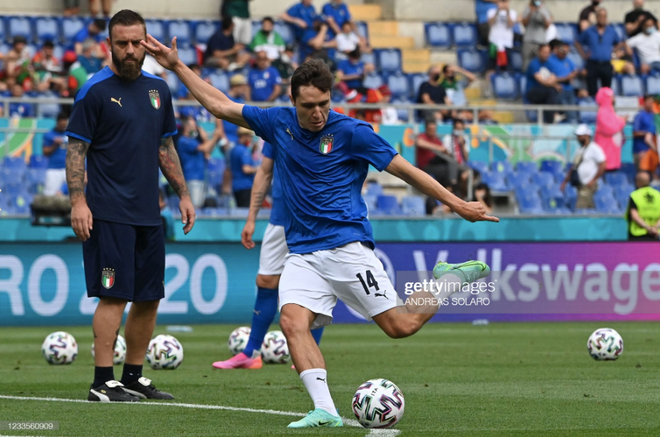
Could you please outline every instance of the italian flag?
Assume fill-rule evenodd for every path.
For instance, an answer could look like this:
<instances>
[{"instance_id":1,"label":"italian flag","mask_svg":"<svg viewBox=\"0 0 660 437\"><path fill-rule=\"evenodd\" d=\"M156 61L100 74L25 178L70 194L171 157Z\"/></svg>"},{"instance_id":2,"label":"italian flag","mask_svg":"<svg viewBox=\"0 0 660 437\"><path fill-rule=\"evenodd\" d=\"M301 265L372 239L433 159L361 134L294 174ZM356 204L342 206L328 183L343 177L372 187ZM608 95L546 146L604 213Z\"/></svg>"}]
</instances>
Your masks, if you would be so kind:
<instances>
[{"instance_id":1,"label":"italian flag","mask_svg":"<svg viewBox=\"0 0 660 437\"><path fill-rule=\"evenodd\" d=\"M152 95L151 98L150 96L152 106L156 109L159 109L160 105L160 98Z\"/></svg>"},{"instance_id":2,"label":"italian flag","mask_svg":"<svg viewBox=\"0 0 660 437\"><path fill-rule=\"evenodd\" d=\"M112 287L114 284L114 276L104 275L102 279L103 286L108 289Z\"/></svg>"}]
</instances>

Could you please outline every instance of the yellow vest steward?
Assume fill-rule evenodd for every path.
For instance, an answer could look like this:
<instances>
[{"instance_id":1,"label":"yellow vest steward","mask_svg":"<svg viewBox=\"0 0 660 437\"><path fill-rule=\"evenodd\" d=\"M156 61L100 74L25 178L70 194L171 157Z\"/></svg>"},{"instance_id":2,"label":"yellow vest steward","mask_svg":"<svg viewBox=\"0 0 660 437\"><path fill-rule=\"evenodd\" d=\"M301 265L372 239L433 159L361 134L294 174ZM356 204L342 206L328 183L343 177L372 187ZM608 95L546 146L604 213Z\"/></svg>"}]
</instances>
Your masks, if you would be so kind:
<instances>
[{"instance_id":1,"label":"yellow vest steward","mask_svg":"<svg viewBox=\"0 0 660 437\"><path fill-rule=\"evenodd\" d=\"M644 187L634 191L630 196L636 205L639 215L645 223L652 227L656 225L660 217L660 192L650 187ZM629 222L629 229L632 236L642 236L648 233L645 229L641 227L631 219L629 209L626 214L626 217Z\"/></svg>"}]
</instances>

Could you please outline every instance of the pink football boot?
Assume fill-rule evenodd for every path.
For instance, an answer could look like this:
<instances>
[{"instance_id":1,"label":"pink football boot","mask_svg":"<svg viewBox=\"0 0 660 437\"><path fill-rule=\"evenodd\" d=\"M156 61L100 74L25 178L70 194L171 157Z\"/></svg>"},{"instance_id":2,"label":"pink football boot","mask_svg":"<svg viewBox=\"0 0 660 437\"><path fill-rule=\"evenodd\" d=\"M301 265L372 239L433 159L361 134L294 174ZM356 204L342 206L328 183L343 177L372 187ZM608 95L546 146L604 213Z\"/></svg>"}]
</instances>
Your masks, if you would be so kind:
<instances>
[{"instance_id":1,"label":"pink football boot","mask_svg":"<svg viewBox=\"0 0 660 437\"><path fill-rule=\"evenodd\" d=\"M261 369L263 365L261 355L254 359L248 357L242 352L227 360L223 361L214 362L212 367L219 369Z\"/></svg>"}]
</instances>

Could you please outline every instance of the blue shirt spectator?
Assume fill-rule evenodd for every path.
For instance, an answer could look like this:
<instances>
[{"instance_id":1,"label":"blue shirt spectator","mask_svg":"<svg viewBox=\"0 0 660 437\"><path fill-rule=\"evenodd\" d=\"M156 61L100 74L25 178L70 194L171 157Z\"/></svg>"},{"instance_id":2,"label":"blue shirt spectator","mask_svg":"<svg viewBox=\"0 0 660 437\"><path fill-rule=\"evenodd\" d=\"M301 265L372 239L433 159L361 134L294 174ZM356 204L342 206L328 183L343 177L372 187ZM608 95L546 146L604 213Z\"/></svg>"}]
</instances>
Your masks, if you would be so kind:
<instances>
[{"instance_id":1,"label":"blue shirt spectator","mask_svg":"<svg viewBox=\"0 0 660 437\"><path fill-rule=\"evenodd\" d=\"M273 101L281 94L281 78L277 69L271 65L270 59L265 51L259 51L256 56L256 67L250 70L248 77L248 82L251 89L251 100L255 102L260 102Z\"/></svg>"},{"instance_id":2,"label":"blue shirt spectator","mask_svg":"<svg viewBox=\"0 0 660 437\"><path fill-rule=\"evenodd\" d=\"M621 41L617 33L612 26L608 25L603 30L602 36L599 30L598 26L592 26L581 33L577 40L577 41L586 51L589 60L600 62L607 62L611 61L613 48L618 45Z\"/></svg>"},{"instance_id":3,"label":"blue shirt spectator","mask_svg":"<svg viewBox=\"0 0 660 437\"><path fill-rule=\"evenodd\" d=\"M497 2L491 2L484 0L476 0L476 10L477 22L481 24L482 23L486 23L488 20L488 11L492 10L497 8Z\"/></svg>"},{"instance_id":4,"label":"blue shirt spectator","mask_svg":"<svg viewBox=\"0 0 660 437\"><path fill-rule=\"evenodd\" d=\"M57 126L52 130L44 135L43 140L43 144L44 152L48 151L49 153L43 153L48 156L48 169L65 169L66 165L66 158L68 139L65 133L66 129L67 118L64 119L64 124L63 129L61 126Z\"/></svg>"},{"instance_id":5,"label":"blue shirt spectator","mask_svg":"<svg viewBox=\"0 0 660 437\"><path fill-rule=\"evenodd\" d=\"M543 75L547 74L551 74L552 64L549 58L543 61L537 57L531 61L526 73L527 83L527 92L534 88L537 88L543 86L536 79L536 74L540 72Z\"/></svg>"},{"instance_id":6,"label":"blue shirt spectator","mask_svg":"<svg viewBox=\"0 0 660 437\"><path fill-rule=\"evenodd\" d=\"M103 19L94 19L87 27L83 27L73 38L71 45L66 48L74 51L78 54L82 53L82 43L89 38L93 39L97 44L103 42L104 38L102 33L106 28L106 21Z\"/></svg>"},{"instance_id":7,"label":"blue shirt spectator","mask_svg":"<svg viewBox=\"0 0 660 437\"><path fill-rule=\"evenodd\" d=\"M561 59L554 54L550 56L548 63L549 63L549 69L556 77L560 79L569 76L572 72L576 70L576 66L570 58L566 57L563 59ZM570 81L566 82L561 83L564 90L573 90L573 87Z\"/></svg>"},{"instance_id":8,"label":"blue shirt spectator","mask_svg":"<svg viewBox=\"0 0 660 437\"><path fill-rule=\"evenodd\" d=\"M234 147L230 153L230 164L232 175L232 189L234 192L251 189L254 178L254 173L245 172L244 166L254 167L255 165L252 155L252 150L244 144L238 143Z\"/></svg>"},{"instance_id":9,"label":"blue shirt spectator","mask_svg":"<svg viewBox=\"0 0 660 437\"><path fill-rule=\"evenodd\" d=\"M334 38L336 34L340 33L341 30L344 23L351 22L352 18L349 10L346 4L344 4L342 0L332 0L323 6L322 11L322 17L329 24L328 35L330 39ZM336 27L336 28L331 24L331 20Z\"/></svg>"},{"instance_id":10,"label":"blue shirt spectator","mask_svg":"<svg viewBox=\"0 0 660 437\"><path fill-rule=\"evenodd\" d=\"M349 55L349 59L341 61L338 65L338 70L341 71L341 78L345 83L348 88L353 89L362 88L363 77L365 73L364 68L365 68L364 63L360 60L359 53L356 55L352 51Z\"/></svg>"},{"instance_id":11,"label":"blue shirt spectator","mask_svg":"<svg viewBox=\"0 0 660 437\"><path fill-rule=\"evenodd\" d=\"M211 36L207 42L206 50L203 57L204 63L207 63L211 58L215 58L219 54L215 52L225 52L233 49L235 45L235 41L232 33L234 26L231 19L223 20L222 23L222 28L220 29Z\"/></svg>"},{"instance_id":12,"label":"blue shirt spectator","mask_svg":"<svg viewBox=\"0 0 660 437\"><path fill-rule=\"evenodd\" d=\"M206 158L213 150L218 140L217 131L211 139L207 137L206 132L198 127L194 118L189 117L182 120L182 134L177 140L176 146L180 159L183 172L190 192L193 205L197 208L202 208L205 197L205 184Z\"/></svg>"},{"instance_id":13,"label":"blue shirt spectator","mask_svg":"<svg viewBox=\"0 0 660 437\"><path fill-rule=\"evenodd\" d=\"M290 8L282 15L282 19L294 25L295 37L298 42L306 43L315 36L314 25L315 21L320 20L319 16L316 12L311 0L301 0L301 2L294 5Z\"/></svg>"},{"instance_id":14,"label":"blue shirt spectator","mask_svg":"<svg viewBox=\"0 0 660 437\"><path fill-rule=\"evenodd\" d=\"M650 148L646 138L649 133L654 138L656 135L656 128L654 118L653 106L654 100L653 96L645 96L643 109L635 116L633 127L633 154L637 155L637 154L646 152Z\"/></svg>"}]
</instances>

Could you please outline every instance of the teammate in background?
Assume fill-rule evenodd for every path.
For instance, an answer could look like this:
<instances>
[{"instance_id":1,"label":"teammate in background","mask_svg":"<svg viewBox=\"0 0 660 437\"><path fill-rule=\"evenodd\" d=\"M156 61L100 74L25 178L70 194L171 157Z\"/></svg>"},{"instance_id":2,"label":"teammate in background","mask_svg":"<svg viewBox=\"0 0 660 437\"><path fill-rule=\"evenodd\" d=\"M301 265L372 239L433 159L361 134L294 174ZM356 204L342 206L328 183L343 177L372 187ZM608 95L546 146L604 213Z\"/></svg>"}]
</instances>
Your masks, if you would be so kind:
<instances>
[{"instance_id":1,"label":"teammate in background","mask_svg":"<svg viewBox=\"0 0 660 437\"><path fill-rule=\"evenodd\" d=\"M44 188L44 195L51 196L61 193L61 189L66 180L65 164L68 139L66 135L66 130L68 123L68 114L64 112L60 112L57 116L56 126L53 130L44 135L43 140L43 155L48 157L48 167L46 171L46 176Z\"/></svg>"},{"instance_id":2,"label":"teammate in background","mask_svg":"<svg viewBox=\"0 0 660 437\"><path fill-rule=\"evenodd\" d=\"M385 170L410 184L423 194L435 198L469 221L500 221L495 217L488 216L480 202L466 202L453 195L431 177L405 160L366 123L330 111L330 93L334 78L326 64L319 60L309 60L298 68L291 79L291 100L294 106L263 109L233 102L221 92L194 75L178 58L175 37L170 49L149 35L143 44L161 65L175 72L192 93L214 116L252 129L273 147L274 160L264 157L261 168L267 181L271 180L276 161L285 205L285 231L290 253L286 258L279 289L280 325L286 337L295 366L316 408L302 419L288 425L292 428L343 426L329 391L324 359L309 330L329 324L338 298L367 318L372 319L391 338L401 338L413 335L436 313L441 301L464 285L488 274L489 266L477 261L454 265L440 262L434 269L434 276L446 292L421 291L419 296L426 305L417 305L418 299L401 302L373 250L375 246L365 204L360 194L370 164L380 171ZM248 249L256 246L252 239L256 218L266 192L267 183L254 190L247 222L242 233L242 242Z\"/></svg>"},{"instance_id":3,"label":"teammate in background","mask_svg":"<svg viewBox=\"0 0 660 437\"><path fill-rule=\"evenodd\" d=\"M260 252L259 267L256 283L258 288L251 328L250 338L244 351L227 360L213 363L213 367L220 369L232 369L237 368L260 369L262 365L260 349L266 334L276 315L278 299L278 289L281 275L284 269L285 259L289 252L285 236L284 222L285 214L279 178L276 168L273 172L272 195L272 201L273 205L268 226L265 231ZM260 167L254 177L253 192L262 190L265 185L266 189L270 183L266 178ZM269 159L273 160L273 147L267 142L263 144L262 155ZM315 342L319 345L324 328L318 328L312 331Z\"/></svg>"},{"instance_id":4,"label":"teammate in background","mask_svg":"<svg viewBox=\"0 0 660 437\"><path fill-rule=\"evenodd\" d=\"M171 394L157 390L149 379L142 377L142 366L148 344L153 334L159 302L164 296L165 252L164 235L159 206L159 167L180 199L180 207L185 234L193 228L195 213L172 138L177 132L170 91L165 81L140 71L146 52L140 43L146 36L145 20L138 14L129 10L123 10L112 16L108 41L112 54L112 64L93 76L77 93L67 132L69 143L66 159L66 172L72 206L71 221L76 235L82 240L86 283L89 297L99 297L93 321L95 353L95 376L87 398L92 402L137 401L141 398L156 399L174 399ZM113 369L113 352L125 307L128 301L133 302L126 321L125 332L127 351L121 382L115 380ZM85 194L84 179L86 157L89 183Z\"/></svg>"},{"instance_id":5,"label":"teammate in background","mask_svg":"<svg viewBox=\"0 0 660 437\"><path fill-rule=\"evenodd\" d=\"M232 149L230 153L229 166L231 170L232 180L232 190L237 207L246 208L250 207L250 198L255 174L258 170L253 159L253 147L254 133L248 129L243 127L239 127L237 132L238 136L238 142Z\"/></svg>"}]
</instances>

